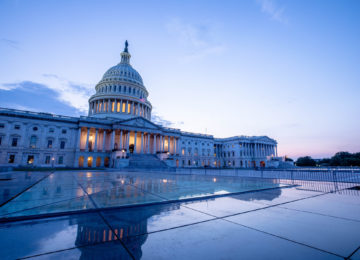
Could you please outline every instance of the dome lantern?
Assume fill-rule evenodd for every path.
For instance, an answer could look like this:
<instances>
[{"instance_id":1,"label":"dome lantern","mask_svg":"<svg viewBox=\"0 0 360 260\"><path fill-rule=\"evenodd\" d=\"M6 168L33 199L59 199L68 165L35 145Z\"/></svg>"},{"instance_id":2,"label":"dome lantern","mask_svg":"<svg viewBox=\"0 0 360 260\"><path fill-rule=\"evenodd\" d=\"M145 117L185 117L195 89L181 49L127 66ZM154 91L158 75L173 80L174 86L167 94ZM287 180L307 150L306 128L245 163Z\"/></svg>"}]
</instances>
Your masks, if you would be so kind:
<instances>
[{"instance_id":1,"label":"dome lantern","mask_svg":"<svg viewBox=\"0 0 360 260\"><path fill-rule=\"evenodd\" d=\"M128 51L128 42L126 39L125 43L125 47L124 50L121 54L121 63L130 64L130 58L131 56L129 52Z\"/></svg>"}]
</instances>

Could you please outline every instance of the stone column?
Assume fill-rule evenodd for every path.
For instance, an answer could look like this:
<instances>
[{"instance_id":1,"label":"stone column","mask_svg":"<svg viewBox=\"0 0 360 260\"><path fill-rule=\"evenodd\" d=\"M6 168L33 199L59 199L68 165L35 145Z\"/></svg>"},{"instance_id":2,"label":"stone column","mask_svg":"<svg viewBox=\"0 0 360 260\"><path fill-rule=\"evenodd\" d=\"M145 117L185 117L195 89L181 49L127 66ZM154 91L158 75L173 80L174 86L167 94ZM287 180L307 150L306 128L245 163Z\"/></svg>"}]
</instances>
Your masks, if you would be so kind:
<instances>
[{"instance_id":1,"label":"stone column","mask_svg":"<svg viewBox=\"0 0 360 260\"><path fill-rule=\"evenodd\" d=\"M168 136L168 151L171 155L171 136Z\"/></svg>"},{"instance_id":2,"label":"stone column","mask_svg":"<svg viewBox=\"0 0 360 260\"><path fill-rule=\"evenodd\" d=\"M111 143L110 150L111 152L114 148L115 134L115 130L112 130L111 135Z\"/></svg>"},{"instance_id":3,"label":"stone column","mask_svg":"<svg viewBox=\"0 0 360 260\"><path fill-rule=\"evenodd\" d=\"M160 149L159 149L161 153L163 150L163 137L164 136L160 135Z\"/></svg>"},{"instance_id":4,"label":"stone column","mask_svg":"<svg viewBox=\"0 0 360 260\"><path fill-rule=\"evenodd\" d=\"M118 104L118 99L115 99L115 105L114 112L116 112L117 114L118 110L117 112Z\"/></svg>"},{"instance_id":5,"label":"stone column","mask_svg":"<svg viewBox=\"0 0 360 260\"><path fill-rule=\"evenodd\" d=\"M102 145L102 152L105 152L106 136L106 131L104 128L103 132Z\"/></svg>"},{"instance_id":6,"label":"stone column","mask_svg":"<svg viewBox=\"0 0 360 260\"><path fill-rule=\"evenodd\" d=\"M162 143L163 141L162 146L162 150L164 153L165 149L165 136L162 137Z\"/></svg>"},{"instance_id":7,"label":"stone column","mask_svg":"<svg viewBox=\"0 0 360 260\"><path fill-rule=\"evenodd\" d=\"M147 136L147 153L150 154L150 133L148 133Z\"/></svg>"},{"instance_id":8,"label":"stone column","mask_svg":"<svg viewBox=\"0 0 360 260\"><path fill-rule=\"evenodd\" d=\"M98 135L98 129L96 129L95 138L94 151L97 152L98 151L97 147Z\"/></svg>"},{"instance_id":9,"label":"stone column","mask_svg":"<svg viewBox=\"0 0 360 260\"><path fill-rule=\"evenodd\" d=\"M126 102L125 113L129 113L128 108L128 99Z\"/></svg>"},{"instance_id":10,"label":"stone column","mask_svg":"<svg viewBox=\"0 0 360 260\"><path fill-rule=\"evenodd\" d=\"M76 150L79 151L80 151L81 143L81 129L83 128L79 127L78 131L77 140L77 145Z\"/></svg>"},{"instance_id":11,"label":"stone column","mask_svg":"<svg viewBox=\"0 0 360 260\"><path fill-rule=\"evenodd\" d=\"M140 103L137 103L137 113L136 113L138 117L140 114Z\"/></svg>"},{"instance_id":12,"label":"stone column","mask_svg":"<svg viewBox=\"0 0 360 260\"><path fill-rule=\"evenodd\" d=\"M143 149L144 143L144 134L145 133L141 132L141 149L140 153L143 153L144 151L144 147Z\"/></svg>"},{"instance_id":13,"label":"stone column","mask_svg":"<svg viewBox=\"0 0 360 260\"><path fill-rule=\"evenodd\" d=\"M157 150L157 136L155 133L153 141L153 153L156 154Z\"/></svg>"},{"instance_id":14,"label":"stone column","mask_svg":"<svg viewBox=\"0 0 360 260\"><path fill-rule=\"evenodd\" d=\"M136 150L138 149L136 149L137 141L137 131L135 131L134 142L134 154L138 153L137 152Z\"/></svg>"},{"instance_id":15,"label":"stone column","mask_svg":"<svg viewBox=\"0 0 360 260\"><path fill-rule=\"evenodd\" d=\"M89 151L88 147L89 137L90 129L91 128L87 127L87 131L86 142L85 151L89 152L87 151Z\"/></svg>"},{"instance_id":16,"label":"stone column","mask_svg":"<svg viewBox=\"0 0 360 260\"><path fill-rule=\"evenodd\" d=\"M179 154L180 152L180 147L179 143L180 139L178 138L177 137L176 144L177 152L175 153Z\"/></svg>"},{"instance_id":17,"label":"stone column","mask_svg":"<svg viewBox=\"0 0 360 260\"><path fill-rule=\"evenodd\" d=\"M122 149L123 149L123 139L122 141L123 137L123 132L124 131L120 130L120 135L119 148Z\"/></svg>"},{"instance_id":18,"label":"stone column","mask_svg":"<svg viewBox=\"0 0 360 260\"><path fill-rule=\"evenodd\" d=\"M275 152L277 158L278 156L277 145L276 147L275 145Z\"/></svg>"},{"instance_id":19,"label":"stone column","mask_svg":"<svg viewBox=\"0 0 360 260\"><path fill-rule=\"evenodd\" d=\"M126 145L127 153L129 153L129 145L130 131L127 131L126 138Z\"/></svg>"}]
</instances>

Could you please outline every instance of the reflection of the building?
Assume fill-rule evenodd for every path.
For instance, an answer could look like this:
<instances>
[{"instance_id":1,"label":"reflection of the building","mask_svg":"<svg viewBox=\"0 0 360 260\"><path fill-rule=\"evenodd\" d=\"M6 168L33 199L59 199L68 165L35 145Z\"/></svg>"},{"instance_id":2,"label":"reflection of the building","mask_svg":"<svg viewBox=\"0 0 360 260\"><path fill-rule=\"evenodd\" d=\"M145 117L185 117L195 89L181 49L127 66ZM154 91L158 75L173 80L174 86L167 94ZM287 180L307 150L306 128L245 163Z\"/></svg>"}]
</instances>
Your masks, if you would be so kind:
<instances>
[{"instance_id":1,"label":"reflection of the building","mask_svg":"<svg viewBox=\"0 0 360 260\"><path fill-rule=\"evenodd\" d=\"M75 219L77 218L72 219L73 224L77 224L77 235L75 244L81 250L82 254L80 259L126 259L127 253L123 250L117 250L111 242L115 242L120 240L127 245L128 249L132 252L136 259L140 259L142 255L141 247L145 242L147 238L148 219L152 217L168 211L179 209L180 204L176 203L172 203L170 204L163 204L151 207L141 207L129 209L121 209L114 211L104 212L111 214L110 227L106 225L97 223L96 222L90 223L83 218ZM107 245L112 246L112 247L106 250ZM86 247L82 245L95 245ZM118 246L122 247L119 242Z\"/></svg>"},{"instance_id":2,"label":"reflection of the building","mask_svg":"<svg viewBox=\"0 0 360 260\"><path fill-rule=\"evenodd\" d=\"M166 203L149 206L143 206L105 211L105 216L111 215L111 220L107 219L109 221L111 228L105 225L100 225L97 223L90 223L83 219L73 220L78 226L76 242L76 246L96 244L108 244L114 241L120 240L125 243L128 248L133 254L136 259L140 259L142 255L142 246L145 242L147 238L148 226L152 221L156 221L156 216L180 208L181 203ZM176 191L176 183L180 180L170 179L161 179L157 180L151 179L138 178L131 176L122 175L119 179L127 183L138 187L144 189L148 192L156 193ZM124 259L126 254L125 251L113 249L105 250L106 245L99 246L97 245L88 247L79 247L82 254L80 259ZM262 198L261 192L253 192L248 194L243 200L272 200L281 194L281 189L276 189ZM120 188L118 188L106 193L106 200L115 200L121 196L142 196L138 193L135 193L134 190L124 188L125 194L115 191ZM215 198L209 199L197 199L196 202L203 201L215 200ZM194 201L187 201L186 204L192 203Z\"/></svg>"}]
</instances>

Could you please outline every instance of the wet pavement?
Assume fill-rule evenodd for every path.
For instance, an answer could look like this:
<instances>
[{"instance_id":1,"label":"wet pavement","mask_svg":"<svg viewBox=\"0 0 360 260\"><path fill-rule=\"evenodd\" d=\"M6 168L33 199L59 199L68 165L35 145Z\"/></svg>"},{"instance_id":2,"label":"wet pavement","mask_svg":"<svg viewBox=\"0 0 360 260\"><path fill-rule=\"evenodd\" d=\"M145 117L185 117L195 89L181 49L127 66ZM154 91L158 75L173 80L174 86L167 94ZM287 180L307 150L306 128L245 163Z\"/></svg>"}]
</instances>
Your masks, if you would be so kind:
<instances>
[{"instance_id":1,"label":"wet pavement","mask_svg":"<svg viewBox=\"0 0 360 260\"><path fill-rule=\"evenodd\" d=\"M306 181L290 184L286 181L270 179L159 174L147 173L98 172L78 172L34 173L26 173L15 173L13 180L18 177L23 189L7 192L14 195L12 200L8 198L0 208L0 259L19 259L23 258L40 259L241 259L360 259L360 191L348 189L352 184ZM24 184L25 174L27 174L28 190ZM1 181L0 188L5 189L5 181Z\"/></svg>"}]
</instances>

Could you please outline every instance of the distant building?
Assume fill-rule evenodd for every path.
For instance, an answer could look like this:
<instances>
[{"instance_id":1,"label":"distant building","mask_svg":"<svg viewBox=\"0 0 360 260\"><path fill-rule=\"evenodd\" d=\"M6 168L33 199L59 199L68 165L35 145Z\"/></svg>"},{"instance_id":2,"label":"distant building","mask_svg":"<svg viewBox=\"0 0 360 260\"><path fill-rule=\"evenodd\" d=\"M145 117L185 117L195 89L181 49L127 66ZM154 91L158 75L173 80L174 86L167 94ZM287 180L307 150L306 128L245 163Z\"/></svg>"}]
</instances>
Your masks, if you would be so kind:
<instances>
[{"instance_id":1,"label":"distant building","mask_svg":"<svg viewBox=\"0 0 360 260\"><path fill-rule=\"evenodd\" d=\"M0 166L76 167L109 167L118 168L127 166L133 157L139 160L149 160L150 157L172 167L223 167L240 168L267 167L271 158L277 156L277 141L266 136L238 136L227 138L215 138L211 135L184 132L178 129L168 128L151 122L152 105L148 100L148 92L139 73L130 64L130 55L127 44L121 55L121 62L107 70L100 82L95 86L96 92L89 100L89 111L88 116L72 117L2 108L0 110Z\"/></svg>"}]
</instances>

